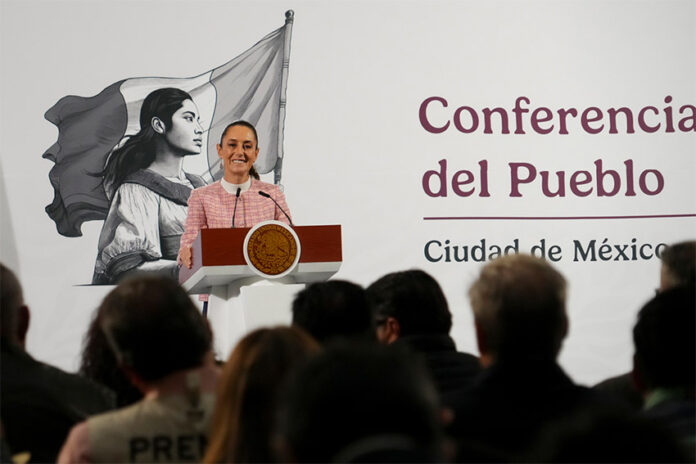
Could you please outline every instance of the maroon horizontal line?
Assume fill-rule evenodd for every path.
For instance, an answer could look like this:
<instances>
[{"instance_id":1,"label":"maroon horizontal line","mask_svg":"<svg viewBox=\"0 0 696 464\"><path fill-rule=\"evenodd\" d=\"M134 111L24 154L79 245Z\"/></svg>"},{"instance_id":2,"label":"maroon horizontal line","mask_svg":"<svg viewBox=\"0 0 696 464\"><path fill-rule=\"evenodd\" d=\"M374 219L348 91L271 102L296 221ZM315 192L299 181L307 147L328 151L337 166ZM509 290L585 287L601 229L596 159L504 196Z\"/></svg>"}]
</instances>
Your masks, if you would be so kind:
<instances>
[{"instance_id":1,"label":"maroon horizontal line","mask_svg":"<svg viewBox=\"0 0 696 464\"><path fill-rule=\"evenodd\" d=\"M640 219L671 218L696 217L696 213L691 214L673 214L651 215L635 215L613 216L476 216L454 217L423 217L424 221L433 220L582 220L605 219Z\"/></svg>"}]
</instances>

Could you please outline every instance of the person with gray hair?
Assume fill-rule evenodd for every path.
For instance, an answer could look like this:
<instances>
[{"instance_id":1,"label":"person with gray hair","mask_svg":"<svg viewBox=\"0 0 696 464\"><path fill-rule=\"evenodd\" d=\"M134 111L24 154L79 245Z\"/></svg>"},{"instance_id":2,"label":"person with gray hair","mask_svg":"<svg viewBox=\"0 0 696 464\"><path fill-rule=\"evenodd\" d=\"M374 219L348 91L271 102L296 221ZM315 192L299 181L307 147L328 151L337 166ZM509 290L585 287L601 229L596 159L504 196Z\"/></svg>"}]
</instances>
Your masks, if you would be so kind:
<instances>
[{"instance_id":1,"label":"person with gray hair","mask_svg":"<svg viewBox=\"0 0 696 464\"><path fill-rule=\"evenodd\" d=\"M662 252L661 257L662 264L660 274L660 291L662 291L679 286L692 286L696 285L696 240L690 240L676 243L668 247Z\"/></svg>"},{"instance_id":2,"label":"person with gray hair","mask_svg":"<svg viewBox=\"0 0 696 464\"><path fill-rule=\"evenodd\" d=\"M566 311L566 281L560 273L544 260L527 255L507 255L486 264L469 291L481 361L484 370L461 403L454 407L455 417L452 432L459 444L459 460L514 461L520 459L546 426L574 411L594 405L592 390L577 385L568 377L556 361L569 327Z\"/></svg>"},{"instance_id":3,"label":"person with gray hair","mask_svg":"<svg viewBox=\"0 0 696 464\"><path fill-rule=\"evenodd\" d=\"M512 358L525 359L554 360L557 356L568 330L568 323L565 304L566 296L566 282L563 276L544 260L525 255L516 255L497 259L484 267L478 279L468 291L474 316L478 343L484 367L489 366L499 358L508 359Z\"/></svg>"}]
</instances>

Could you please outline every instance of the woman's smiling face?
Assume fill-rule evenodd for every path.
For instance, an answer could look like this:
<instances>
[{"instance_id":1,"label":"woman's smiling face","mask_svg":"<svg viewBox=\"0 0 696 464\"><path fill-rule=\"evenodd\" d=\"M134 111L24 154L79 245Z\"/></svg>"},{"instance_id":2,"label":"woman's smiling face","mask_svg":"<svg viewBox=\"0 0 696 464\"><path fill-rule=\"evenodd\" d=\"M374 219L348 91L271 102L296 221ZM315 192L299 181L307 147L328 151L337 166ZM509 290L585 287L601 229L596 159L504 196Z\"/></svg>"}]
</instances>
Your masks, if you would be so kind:
<instances>
[{"instance_id":1,"label":"woman's smiling face","mask_svg":"<svg viewBox=\"0 0 696 464\"><path fill-rule=\"evenodd\" d=\"M242 125L236 125L228 128L222 139L222 143L217 145L218 155L223 160L225 173L225 179L233 183L240 183L245 182L248 178L249 172L257 158L259 150L257 145L257 141L252 130Z\"/></svg>"}]
</instances>

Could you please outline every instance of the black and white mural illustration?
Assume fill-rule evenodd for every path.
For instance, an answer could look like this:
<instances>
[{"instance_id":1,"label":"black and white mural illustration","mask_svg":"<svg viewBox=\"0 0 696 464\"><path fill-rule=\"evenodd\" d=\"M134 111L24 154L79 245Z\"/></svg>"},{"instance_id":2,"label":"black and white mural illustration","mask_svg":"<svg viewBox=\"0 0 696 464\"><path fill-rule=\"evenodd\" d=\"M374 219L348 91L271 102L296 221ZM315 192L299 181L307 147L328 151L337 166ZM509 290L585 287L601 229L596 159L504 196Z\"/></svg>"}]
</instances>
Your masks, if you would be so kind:
<instances>
[{"instance_id":1,"label":"black and white mural illustration","mask_svg":"<svg viewBox=\"0 0 696 464\"><path fill-rule=\"evenodd\" d=\"M110 85L93 97L65 96L46 112L45 118L58 127L58 139L42 156L56 163L49 175L55 198L45 209L61 236L78 237L82 235L81 226L86 221L103 219L94 268L93 284L114 284L125 274L134 270L175 273L180 237L184 229L190 190L219 179L223 175L216 149L222 131L229 122L244 119L255 125L264 147L255 165L259 174L273 173L275 183L280 183L282 171L285 103L291 37L294 14L288 10L284 25L266 36L245 52L221 66L191 78L145 77L121 80ZM183 168L185 158L204 157L206 167L199 172L185 172Z\"/></svg>"}]
</instances>

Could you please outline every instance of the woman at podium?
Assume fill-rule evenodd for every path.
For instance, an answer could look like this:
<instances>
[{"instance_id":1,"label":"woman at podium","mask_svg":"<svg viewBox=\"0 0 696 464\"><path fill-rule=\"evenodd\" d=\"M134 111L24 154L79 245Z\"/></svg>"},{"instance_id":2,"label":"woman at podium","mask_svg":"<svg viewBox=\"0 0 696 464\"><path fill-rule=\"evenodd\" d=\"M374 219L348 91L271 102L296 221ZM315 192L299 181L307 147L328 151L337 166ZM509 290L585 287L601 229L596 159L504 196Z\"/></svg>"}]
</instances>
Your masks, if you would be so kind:
<instances>
[{"instance_id":1,"label":"woman at podium","mask_svg":"<svg viewBox=\"0 0 696 464\"><path fill-rule=\"evenodd\" d=\"M245 121L236 121L226 127L217 146L218 155L224 167L224 175L222 179L209 185L193 190L188 201L188 213L185 225L185 231L181 238L179 254L179 263L191 268L193 263L191 246L201 229L214 228L251 227L260 222L268 220L276 220L292 225L289 210L283 193L278 186L260 181L259 176L253 166L259 152L257 132L253 125Z\"/></svg>"}]
</instances>

